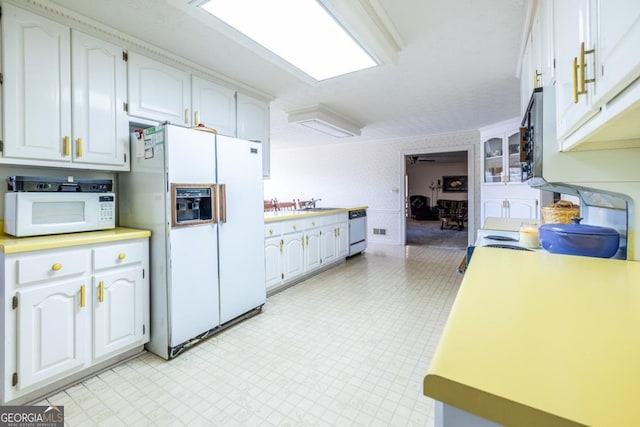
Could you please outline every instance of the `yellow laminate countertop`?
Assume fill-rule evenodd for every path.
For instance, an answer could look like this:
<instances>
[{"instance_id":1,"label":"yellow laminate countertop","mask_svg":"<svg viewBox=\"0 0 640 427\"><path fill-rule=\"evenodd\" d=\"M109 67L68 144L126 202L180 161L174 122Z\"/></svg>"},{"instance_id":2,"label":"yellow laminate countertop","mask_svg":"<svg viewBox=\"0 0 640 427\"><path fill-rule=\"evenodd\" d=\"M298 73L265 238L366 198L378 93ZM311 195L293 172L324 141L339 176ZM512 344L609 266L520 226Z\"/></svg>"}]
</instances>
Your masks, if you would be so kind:
<instances>
[{"instance_id":1,"label":"yellow laminate countertop","mask_svg":"<svg viewBox=\"0 0 640 427\"><path fill-rule=\"evenodd\" d=\"M423 385L424 395L501 424L524 426L640 426L640 262L477 247L474 253Z\"/></svg>"},{"instance_id":2,"label":"yellow laminate countertop","mask_svg":"<svg viewBox=\"0 0 640 427\"><path fill-rule=\"evenodd\" d=\"M317 210L311 209L270 211L264 213L264 222L266 223L300 218L334 214L338 213L364 209L369 208L366 206L360 206L362 207L338 208L332 209L322 208L326 210Z\"/></svg>"},{"instance_id":3,"label":"yellow laminate countertop","mask_svg":"<svg viewBox=\"0 0 640 427\"><path fill-rule=\"evenodd\" d=\"M43 236L25 237L16 237L5 234L0 234L0 252L8 254L47 249L51 249L74 246L109 242L149 237L152 233L147 230L136 229L120 227L113 229L97 231L60 234Z\"/></svg>"}]
</instances>

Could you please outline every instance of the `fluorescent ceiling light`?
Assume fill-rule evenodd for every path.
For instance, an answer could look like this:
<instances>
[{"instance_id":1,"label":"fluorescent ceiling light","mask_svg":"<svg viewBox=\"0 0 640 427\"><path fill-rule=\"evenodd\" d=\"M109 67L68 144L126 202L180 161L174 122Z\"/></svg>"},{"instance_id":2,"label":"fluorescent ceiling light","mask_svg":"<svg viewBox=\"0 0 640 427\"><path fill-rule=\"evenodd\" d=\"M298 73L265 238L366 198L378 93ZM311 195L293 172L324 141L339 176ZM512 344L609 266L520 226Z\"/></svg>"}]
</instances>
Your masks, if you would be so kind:
<instances>
[{"instance_id":1,"label":"fluorescent ceiling light","mask_svg":"<svg viewBox=\"0 0 640 427\"><path fill-rule=\"evenodd\" d=\"M313 0L209 0L198 6L247 36L315 79L322 80L379 65L352 37L337 21L319 1Z\"/></svg>"},{"instance_id":2,"label":"fluorescent ceiling light","mask_svg":"<svg viewBox=\"0 0 640 427\"><path fill-rule=\"evenodd\" d=\"M288 112L288 123L296 123L309 128L319 131L328 135L340 138L345 137L358 136L362 133L359 126L345 119L322 105L314 106L294 111Z\"/></svg>"}]
</instances>

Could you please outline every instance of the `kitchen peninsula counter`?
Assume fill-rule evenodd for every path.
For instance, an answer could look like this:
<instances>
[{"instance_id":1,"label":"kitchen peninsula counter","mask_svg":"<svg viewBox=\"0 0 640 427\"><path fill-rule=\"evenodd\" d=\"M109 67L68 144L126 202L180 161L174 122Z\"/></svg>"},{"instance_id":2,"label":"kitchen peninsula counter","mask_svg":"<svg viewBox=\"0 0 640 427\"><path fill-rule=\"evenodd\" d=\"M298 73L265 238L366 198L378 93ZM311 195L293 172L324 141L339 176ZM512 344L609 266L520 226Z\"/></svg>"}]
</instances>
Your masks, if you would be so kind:
<instances>
[{"instance_id":1,"label":"kitchen peninsula counter","mask_svg":"<svg viewBox=\"0 0 640 427\"><path fill-rule=\"evenodd\" d=\"M149 237L152 234L147 230L136 229L121 227L117 227L113 229L95 231L28 237L16 237L2 233L0 233L0 252L7 254L34 251L34 250L53 249L74 246L118 241Z\"/></svg>"},{"instance_id":2,"label":"kitchen peninsula counter","mask_svg":"<svg viewBox=\"0 0 640 427\"><path fill-rule=\"evenodd\" d=\"M424 394L447 405L504 425L535 426L625 426L640 425L640 411L637 388L640 381L640 262L478 247L475 251L423 385ZM449 424L445 414L443 426L460 424Z\"/></svg>"}]
</instances>

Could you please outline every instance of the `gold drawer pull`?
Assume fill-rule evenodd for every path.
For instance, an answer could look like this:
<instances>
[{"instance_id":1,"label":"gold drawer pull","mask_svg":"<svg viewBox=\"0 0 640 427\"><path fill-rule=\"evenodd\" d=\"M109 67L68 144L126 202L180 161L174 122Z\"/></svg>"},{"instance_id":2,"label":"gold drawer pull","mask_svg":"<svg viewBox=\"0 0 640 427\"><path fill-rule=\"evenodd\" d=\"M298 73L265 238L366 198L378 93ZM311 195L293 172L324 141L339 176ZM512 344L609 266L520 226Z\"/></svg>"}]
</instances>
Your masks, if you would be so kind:
<instances>
[{"instance_id":1,"label":"gold drawer pull","mask_svg":"<svg viewBox=\"0 0 640 427\"><path fill-rule=\"evenodd\" d=\"M274 230L273 229L269 229L269 235L273 235Z\"/></svg>"},{"instance_id":2,"label":"gold drawer pull","mask_svg":"<svg viewBox=\"0 0 640 427\"><path fill-rule=\"evenodd\" d=\"M297 230L297 226L295 225L292 226L292 227L294 231Z\"/></svg>"},{"instance_id":3,"label":"gold drawer pull","mask_svg":"<svg viewBox=\"0 0 640 427\"><path fill-rule=\"evenodd\" d=\"M54 263L56 264L53 264L51 268L53 271L57 271L61 270L62 266L62 264L58 263Z\"/></svg>"},{"instance_id":4,"label":"gold drawer pull","mask_svg":"<svg viewBox=\"0 0 640 427\"><path fill-rule=\"evenodd\" d=\"M82 138L77 138L76 152L77 158L82 157L83 153L83 143Z\"/></svg>"},{"instance_id":5,"label":"gold drawer pull","mask_svg":"<svg viewBox=\"0 0 640 427\"><path fill-rule=\"evenodd\" d=\"M103 302L104 300L104 283L105 282L101 281L99 283L99 294L98 296L99 302Z\"/></svg>"},{"instance_id":6,"label":"gold drawer pull","mask_svg":"<svg viewBox=\"0 0 640 427\"><path fill-rule=\"evenodd\" d=\"M122 260L126 258L126 253L119 253L118 258L118 259Z\"/></svg>"}]
</instances>

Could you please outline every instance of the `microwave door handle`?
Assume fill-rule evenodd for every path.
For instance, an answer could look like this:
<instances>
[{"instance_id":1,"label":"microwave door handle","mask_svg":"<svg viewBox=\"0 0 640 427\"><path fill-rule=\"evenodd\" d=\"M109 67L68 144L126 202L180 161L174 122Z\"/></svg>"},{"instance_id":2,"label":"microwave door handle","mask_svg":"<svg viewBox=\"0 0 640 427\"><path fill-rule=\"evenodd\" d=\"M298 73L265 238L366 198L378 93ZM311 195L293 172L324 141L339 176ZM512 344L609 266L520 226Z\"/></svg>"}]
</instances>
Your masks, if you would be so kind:
<instances>
[{"instance_id":1,"label":"microwave door handle","mask_svg":"<svg viewBox=\"0 0 640 427\"><path fill-rule=\"evenodd\" d=\"M220 184L217 186L218 191L218 195L219 217L219 223L227 223L226 202L226 184Z\"/></svg>"}]
</instances>

